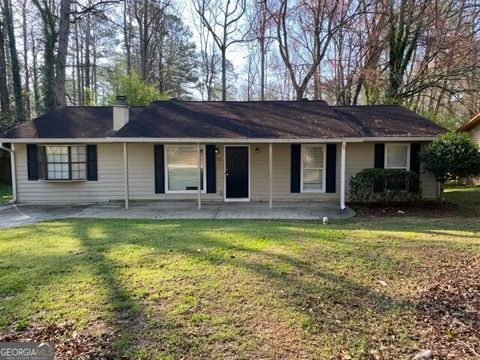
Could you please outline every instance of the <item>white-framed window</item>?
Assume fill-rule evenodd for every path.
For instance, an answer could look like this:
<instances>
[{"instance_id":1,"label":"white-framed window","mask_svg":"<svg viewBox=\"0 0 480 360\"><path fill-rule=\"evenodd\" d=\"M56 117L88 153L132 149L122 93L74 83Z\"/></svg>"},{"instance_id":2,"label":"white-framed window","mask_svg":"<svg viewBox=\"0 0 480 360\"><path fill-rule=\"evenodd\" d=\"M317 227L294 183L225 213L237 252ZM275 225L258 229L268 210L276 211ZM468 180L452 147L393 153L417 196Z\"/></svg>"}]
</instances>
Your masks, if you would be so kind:
<instances>
[{"instance_id":1,"label":"white-framed window","mask_svg":"<svg viewBox=\"0 0 480 360\"><path fill-rule=\"evenodd\" d=\"M45 180L86 180L87 176L86 153L86 145L47 145L39 147L40 173L39 178Z\"/></svg>"},{"instance_id":2,"label":"white-framed window","mask_svg":"<svg viewBox=\"0 0 480 360\"><path fill-rule=\"evenodd\" d=\"M410 144L406 143L393 143L391 144L385 144L385 168L394 169L400 169L409 170L410 166Z\"/></svg>"},{"instance_id":3,"label":"white-framed window","mask_svg":"<svg viewBox=\"0 0 480 360\"><path fill-rule=\"evenodd\" d=\"M302 145L301 150L301 192L325 192L325 179L326 171L325 173L326 155L326 146L323 144L310 144L306 145Z\"/></svg>"},{"instance_id":4,"label":"white-framed window","mask_svg":"<svg viewBox=\"0 0 480 360\"><path fill-rule=\"evenodd\" d=\"M198 192L198 186L199 174L197 160L197 145L165 145L165 174L166 192L173 193L179 193ZM205 192L206 175L205 168L205 146L200 146L200 174L201 188L202 192Z\"/></svg>"}]
</instances>

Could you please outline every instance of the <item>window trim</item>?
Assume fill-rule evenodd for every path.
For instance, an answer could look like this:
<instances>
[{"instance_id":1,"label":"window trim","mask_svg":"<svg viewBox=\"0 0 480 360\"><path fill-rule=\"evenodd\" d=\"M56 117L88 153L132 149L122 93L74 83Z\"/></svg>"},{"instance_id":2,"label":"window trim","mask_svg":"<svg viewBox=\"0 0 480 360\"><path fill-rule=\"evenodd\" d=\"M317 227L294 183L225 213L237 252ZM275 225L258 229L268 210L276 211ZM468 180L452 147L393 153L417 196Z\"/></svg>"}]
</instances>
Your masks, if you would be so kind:
<instances>
[{"instance_id":1,"label":"window trim","mask_svg":"<svg viewBox=\"0 0 480 360\"><path fill-rule=\"evenodd\" d=\"M326 144L301 144L301 160L300 167L301 169L300 174L300 193L326 193ZM322 189L304 189L304 164L305 148L314 148L316 147L321 147L323 150L322 178Z\"/></svg>"},{"instance_id":2,"label":"window trim","mask_svg":"<svg viewBox=\"0 0 480 360\"><path fill-rule=\"evenodd\" d=\"M387 169L396 169L409 171L410 169L411 144L409 143L386 143L385 145L384 164L384 168ZM407 158L406 167L400 167L388 166L388 152L390 147L397 147L399 146L406 146L407 148Z\"/></svg>"},{"instance_id":3,"label":"window trim","mask_svg":"<svg viewBox=\"0 0 480 360\"><path fill-rule=\"evenodd\" d=\"M45 144L38 145L38 148L44 148L45 154L45 168L44 170L45 174L45 178L38 178L38 181L45 182L56 182L60 183L79 182L84 182L88 181L88 169L87 148L86 150L87 144L80 143L68 144L58 144L56 143L52 144L49 143ZM67 147L68 151L68 167L69 179L52 179L48 178L48 166L47 147ZM72 162L71 153L72 147L85 147L85 178L75 179L72 178L72 171L71 164L80 164L84 162ZM42 162L38 161L40 167Z\"/></svg>"},{"instance_id":4,"label":"window trim","mask_svg":"<svg viewBox=\"0 0 480 360\"><path fill-rule=\"evenodd\" d=\"M185 147L193 147L197 148L197 144L164 144L164 170L165 194L191 194L198 193L198 189L196 190L169 190L168 173L168 148ZM202 195L206 193L206 148L204 144L199 146L202 151L203 149L203 159L202 163L203 167L203 188L201 191ZM195 151L195 155L197 156L197 151Z\"/></svg>"}]
</instances>

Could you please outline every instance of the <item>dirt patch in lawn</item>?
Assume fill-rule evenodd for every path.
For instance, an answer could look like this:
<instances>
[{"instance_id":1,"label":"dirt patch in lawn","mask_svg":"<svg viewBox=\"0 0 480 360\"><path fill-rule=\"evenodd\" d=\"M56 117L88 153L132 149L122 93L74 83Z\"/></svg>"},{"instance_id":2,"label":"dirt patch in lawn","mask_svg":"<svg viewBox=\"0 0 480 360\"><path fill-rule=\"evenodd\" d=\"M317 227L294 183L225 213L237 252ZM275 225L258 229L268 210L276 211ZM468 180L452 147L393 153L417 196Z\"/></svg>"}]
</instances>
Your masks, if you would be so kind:
<instances>
[{"instance_id":1,"label":"dirt patch in lawn","mask_svg":"<svg viewBox=\"0 0 480 360\"><path fill-rule=\"evenodd\" d=\"M118 358L112 348L112 345L115 335L114 333L104 333L100 336L77 333L75 325L70 322L57 325L33 325L21 331L12 328L0 333L0 342L28 341L53 343L55 347L55 360L62 360L79 359L86 360L109 360Z\"/></svg>"},{"instance_id":2,"label":"dirt patch in lawn","mask_svg":"<svg viewBox=\"0 0 480 360\"><path fill-rule=\"evenodd\" d=\"M418 310L417 321L421 327L421 342L425 349L431 349L436 358L447 359L480 359L480 256L465 258L454 264L448 263L442 264L441 270L429 280L428 285L423 288L417 296Z\"/></svg>"},{"instance_id":3,"label":"dirt patch in lawn","mask_svg":"<svg viewBox=\"0 0 480 360\"><path fill-rule=\"evenodd\" d=\"M350 203L349 206L356 211L357 215L373 217L396 216L408 216L433 217L442 217L453 214L458 210L458 205L452 203L447 201L442 202L432 201L423 201L419 202L407 203L398 202L394 202L386 204L384 203L374 203L368 204Z\"/></svg>"}]
</instances>

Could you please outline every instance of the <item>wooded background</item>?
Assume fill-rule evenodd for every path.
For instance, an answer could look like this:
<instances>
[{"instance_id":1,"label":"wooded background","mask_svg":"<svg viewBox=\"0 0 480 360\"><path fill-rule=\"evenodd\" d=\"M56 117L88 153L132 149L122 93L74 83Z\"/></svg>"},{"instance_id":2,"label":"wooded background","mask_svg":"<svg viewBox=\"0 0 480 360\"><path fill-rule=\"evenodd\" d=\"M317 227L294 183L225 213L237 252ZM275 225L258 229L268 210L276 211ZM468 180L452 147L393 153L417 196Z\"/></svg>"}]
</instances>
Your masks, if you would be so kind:
<instances>
[{"instance_id":1,"label":"wooded background","mask_svg":"<svg viewBox=\"0 0 480 360\"><path fill-rule=\"evenodd\" d=\"M241 100L324 99L330 104L402 104L450 128L454 128L480 110L480 0L457 1L445 0L199 0L0 0L0 129L4 129L65 105L100 105L110 103L116 94L127 95L130 104L144 104L153 99Z\"/></svg>"}]
</instances>

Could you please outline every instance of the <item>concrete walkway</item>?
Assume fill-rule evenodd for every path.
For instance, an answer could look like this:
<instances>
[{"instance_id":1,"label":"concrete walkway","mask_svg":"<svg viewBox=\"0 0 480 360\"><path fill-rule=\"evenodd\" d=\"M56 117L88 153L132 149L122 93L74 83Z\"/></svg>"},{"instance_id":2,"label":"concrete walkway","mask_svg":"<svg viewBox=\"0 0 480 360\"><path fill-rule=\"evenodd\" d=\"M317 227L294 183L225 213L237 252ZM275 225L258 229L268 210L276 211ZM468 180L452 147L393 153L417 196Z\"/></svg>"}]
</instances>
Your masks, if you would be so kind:
<instances>
[{"instance_id":1,"label":"concrete walkway","mask_svg":"<svg viewBox=\"0 0 480 360\"><path fill-rule=\"evenodd\" d=\"M354 216L355 212L348 207L341 211L337 202L333 203L329 202L280 202L274 203L273 209L268 209L268 203L253 202L243 203L204 203L201 210L197 210L197 204L192 202L154 201L147 202L131 202L129 210L125 210L121 203L112 203L81 206L49 206L13 205L0 207L0 228L16 226L47 220L66 218L91 218L114 219L274 219L297 220L319 220L326 216L330 219L348 218Z\"/></svg>"}]
</instances>

